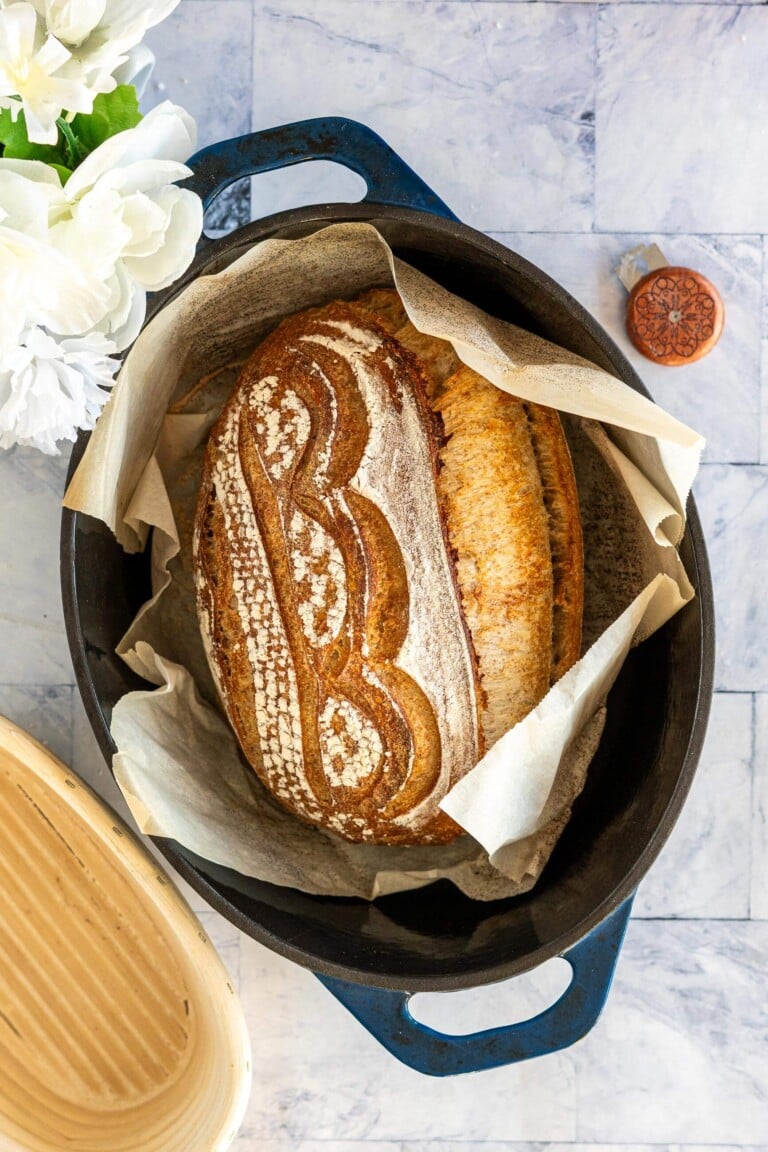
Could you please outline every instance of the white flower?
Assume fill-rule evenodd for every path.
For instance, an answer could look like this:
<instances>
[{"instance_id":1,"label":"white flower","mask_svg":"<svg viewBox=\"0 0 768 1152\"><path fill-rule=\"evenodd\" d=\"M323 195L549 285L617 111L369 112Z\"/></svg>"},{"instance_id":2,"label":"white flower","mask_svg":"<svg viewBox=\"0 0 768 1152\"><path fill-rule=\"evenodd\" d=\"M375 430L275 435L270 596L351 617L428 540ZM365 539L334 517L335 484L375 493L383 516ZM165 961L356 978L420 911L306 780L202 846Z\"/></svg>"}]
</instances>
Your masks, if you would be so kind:
<instances>
[{"instance_id":1,"label":"white flower","mask_svg":"<svg viewBox=\"0 0 768 1152\"><path fill-rule=\"evenodd\" d=\"M104 15L107 0L29 0L44 20L47 31L69 46L79 46L98 25Z\"/></svg>"},{"instance_id":2,"label":"white flower","mask_svg":"<svg viewBox=\"0 0 768 1152\"><path fill-rule=\"evenodd\" d=\"M66 109L67 113L90 112L96 95L113 91L117 83L115 72L121 73L122 79L137 72L132 58L146 31L164 19L178 5L178 0L10 0L0 0L0 107L9 107L14 118L23 106L30 142L55 145L58 137L56 121ZM146 50L138 66L143 75L148 66Z\"/></svg>"},{"instance_id":3,"label":"white flower","mask_svg":"<svg viewBox=\"0 0 768 1152\"><path fill-rule=\"evenodd\" d=\"M154 53L144 43L131 48L126 56L125 62L117 67L112 74L117 85L132 85L136 92L138 99L142 99L156 62Z\"/></svg>"},{"instance_id":4,"label":"white flower","mask_svg":"<svg viewBox=\"0 0 768 1152\"><path fill-rule=\"evenodd\" d=\"M33 170L34 176L29 178L0 160L0 359L15 346L26 323L28 304L27 292L46 274L43 241L49 229L49 192L53 188L47 179L47 174L55 177L55 173L44 164L36 164ZM63 195L60 183L56 178L59 194ZM41 170L46 176L41 179Z\"/></svg>"},{"instance_id":5,"label":"white flower","mask_svg":"<svg viewBox=\"0 0 768 1152\"><path fill-rule=\"evenodd\" d=\"M105 0L101 15L84 36L77 40L66 40L70 44L78 44L83 59L105 48L113 54L124 54L143 39L147 31L162 21L178 6L179 0ZM47 9L62 8L81 8L80 0L35 0L38 5ZM88 0L86 7L93 9L96 5L96 0Z\"/></svg>"},{"instance_id":6,"label":"white flower","mask_svg":"<svg viewBox=\"0 0 768 1152\"><path fill-rule=\"evenodd\" d=\"M69 336L84 333L99 323L110 305L113 293L108 283L93 275L82 259L56 248L51 242L51 223L71 215L71 210L55 171L38 161L0 159L0 356L5 355L16 342L22 328L38 324Z\"/></svg>"},{"instance_id":7,"label":"white flower","mask_svg":"<svg viewBox=\"0 0 768 1152\"><path fill-rule=\"evenodd\" d=\"M101 327L121 349L134 338L144 318L146 292L161 289L176 280L192 260L202 228L202 205L198 196L173 184L191 174L189 168L181 162L195 149L196 130L194 121L183 109L166 102L149 112L137 126L111 137L85 159L69 179L63 191L72 216L51 228L51 240L59 249L88 269L88 274L106 285L112 299Z\"/></svg>"},{"instance_id":8,"label":"white flower","mask_svg":"<svg viewBox=\"0 0 768 1152\"><path fill-rule=\"evenodd\" d=\"M4 241L4 230L0 228L0 359L15 347L26 324L27 306L24 294L24 262L13 248Z\"/></svg>"},{"instance_id":9,"label":"white flower","mask_svg":"<svg viewBox=\"0 0 768 1152\"><path fill-rule=\"evenodd\" d=\"M195 149L196 125L184 110L165 102L134 127L111 138L89 155L63 187L55 171L39 161L0 159L0 449L23 443L54 454L58 440L73 440L79 428L92 429L105 401L118 363L112 355L134 340L144 319L147 292L167 286L183 272L192 259L202 227L202 203L196 195L175 185L192 173L184 162ZM175 0L0 0L0 107L10 108L15 119L23 108L30 141L56 144L61 113L90 112L97 93L113 91L120 75L146 74L152 55L138 43L146 31L176 8Z\"/></svg>"},{"instance_id":10,"label":"white flower","mask_svg":"<svg viewBox=\"0 0 768 1152\"><path fill-rule=\"evenodd\" d=\"M29 140L36 143L55 144L58 137L56 121L64 108L71 112L89 112L92 108L95 91L85 83L82 70L72 64L72 55L54 35L46 35L41 28L34 6L20 1L0 10L0 106L9 108L14 119L23 107Z\"/></svg>"},{"instance_id":11,"label":"white flower","mask_svg":"<svg viewBox=\"0 0 768 1152\"><path fill-rule=\"evenodd\" d=\"M101 322L109 303L111 290L108 284L99 282L73 260L44 241L0 225L0 356L8 352L16 342L21 329L31 324L39 324L67 335L78 335L86 333Z\"/></svg>"},{"instance_id":12,"label":"white flower","mask_svg":"<svg viewBox=\"0 0 768 1152\"><path fill-rule=\"evenodd\" d=\"M145 290L128 276L122 263L118 261L112 273L105 283L109 293L108 303L100 320L94 325L94 329L110 339L118 351L125 350L137 337L145 320L147 294Z\"/></svg>"},{"instance_id":13,"label":"white flower","mask_svg":"<svg viewBox=\"0 0 768 1152\"><path fill-rule=\"evenodd\" d=\"M109 45L113 54L123 54L142 40L147 30L157 25L177 7L179 0L29 0L45 22L46 29L69 47L81 47L85 56ZM14 4L20 0L10 0Z\"/></svg>"},{"instance_id":14,"label":"white flower","mask_svg":"<svg viewBox=\"0 0 768 1152\"><path fill-rule=\"evenodd\" d=\"M61 39L72 52L72 60L65 66L63 75L84 75L93 91L110 91L115 87L114 75L128 60L131 52L142 40L146 32L167 17L178 4L178 0L84 0L33 0L38 11L44 16L48 30Z\"/></svg>"},{"instance_id":15,"label":"white flower","mask_svg":"<svg viewBox=\"0 0 768 1152\"><path fill-rule=\"evenodd\" d=\"M75 440L78 428L92 429L108 395L104 390L112 384L118 361L111 358L115 346L100 335L71 339L57 339L38 326L25 332L21 344L0 361L0 448L8 448L16 444L33 446L49 454L56 454L58 440Z\"/></svg>"},{"instance_id":16,"label":"white flower","mask_svg":"<svg viewBox=\"0 0 768 1152\"><path fill-rule=\"evenodd\" d=\"M194 119L182 108L167 100L155 107L135 126L109 138L88 156L68 179L65 190L70 200L81 199L103 176L118 172L117 183L125 182L133 165L146 161L163 161L169 164L167 181L182 179L192 173L184 164L196 147L197 131Z\"/></svg>"},{"instance_id":17,"label":"white flower","mask_svg":"<svg viewBox=\"0 0 768 1152\"><path fill-rule=\"evenodd\" d=\"M47 238L50 225L70 211L58 174L48 165L40 161L9 159L2 157L0 161L0 224L41 240Z\"/></svg>"},{"instance_id":18,"label":"white flower","mask_svg":"<svg viewBox=\"0 0 768 1152\"><path fill-rule=\"evenodd\" d=\"M191 174L182 162L195 148L196 124L187 113L167 102L152 110L137 126L107 140L80 165L62 188L54 170L38 161L0 159L0 356L15 344L21 329L35 323L67 336L98 330L121 350L137 337L145 315L146 293L169 285L184 271L192 259L202 227L202 204L196 195L172 183Z\"/></svg>"}]
</instances>

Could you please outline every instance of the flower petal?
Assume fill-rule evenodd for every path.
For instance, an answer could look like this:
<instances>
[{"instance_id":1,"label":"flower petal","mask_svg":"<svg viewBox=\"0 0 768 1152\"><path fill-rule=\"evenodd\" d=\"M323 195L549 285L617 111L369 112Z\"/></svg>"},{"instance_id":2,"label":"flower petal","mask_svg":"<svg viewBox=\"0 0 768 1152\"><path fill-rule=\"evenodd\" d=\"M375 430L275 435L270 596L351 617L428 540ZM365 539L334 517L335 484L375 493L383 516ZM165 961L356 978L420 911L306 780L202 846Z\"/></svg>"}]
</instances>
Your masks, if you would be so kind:
<instances>
[{"instance_id":1,"label":"flower petal","mask_svg":"<svg viewBox=\"0 0 768 1152\"><path fill-rule=\"evenodd\" d=\"M83 161L67 182L67 193L71 201L79 198L105 174L139 161L164 160L182 162L194 151L196 140L196 128L194 120L181 108L166 101L152 109L138 125L106 140Z\"/></svg>"},{"instance_id":2,"label":"flower petal","mask_svg":"<svg viewBox=\"0 0 768 1152\"><path fill-rule=\"evenodd\" d=\"M163 196L163 204L168 214L168 223L162 244L154 254L140 257L126 257L124 263L127 271L147 290L156 291L169 285L185 271L194 257L203 222L202 205L199 197L187 190L170 187Z\"/></svg>"},{"instance_id":3,"label":"flower petal","mask_svg":"<svg viewBox=\"0 0 768 1152\"><path fill-rule=\"evenodd\" d=\"M47 243L0 226L0 245L4 245L8 260L14 262L17 291L22 293L26 313L34 322L66 335L76 335L86 331L99 321L104 312L109 293L107 285L90 275L73 260Z\"/></svg>"},{"instance_id":4,"label":"flower petal","mask_svg":"<svg viewBox=\"0 0 768 1152\"><path fill-rule=\"evenodd\" d=\"M60 341L37 326L24 334L22 345L0 361L0 447L8 447L15 443L31 445L47 453L56 453L58 440L75 440L78 428L91 428L108 397L107 389L112 383L117 363L109 354L115 349L100 337L95 341L88 339Z\"/></svg>"},{"instance_id":5,"label":"flower petal","mask_svg":"<svg viewBox=\"0 0 768 1152\"><path fill-rule=\"evenodd\" d=\"M49 185L63 194L61 182L57 174L48 164L38 160L18 159L4 157L0 159L0 174L7 171L14 173L36 183Z\"/></svg>"},{"instance_id":6,"label":"flower petal","mask_svg":"<svg viewBox=\"0 0 768 1152\"><path fill-rule=\"evenodd\" d=\"M122 351L136 339L142 327L146 311L146 291L131 278L121 264L118 264L109 283L111 295L107 310L95 330L103 334L112 341L117 351Z\"/></svg>"},{"instance_id":7,"label":"flower petal","mask_svg":"<svg viewBox=\"0 0 768 1152\"><path fill-rule=\"evenodd\" d=\"M9 61L26 58L34 54L37 28L37 14L30 3L15 3L0 12L0 60Z\"/></svg>"},{"instance_id":8,"label":"flower petal","mask_svg":"<svg viewBox=\"0 0 768 1152\"><path fill-rule=\"evenodd\" d=\"M44 43L35 56L36 64L49 76L58 70L70 58L71 54L67 48L53 35L48 35Z\"/></svg>"},{"instance_id":9,"label":"flower petal","mask_svg":"<svg viewBox=\"0 0 768 1152\"><path fill-rule=\"evenodd\" d=\"M18 95L24 110L28 138L32 143L55 144L58 136L56 120L62 111L89 112L92 108L94 93L87 85L85 75L77 70L64 77L61 70L71 62L70 51L52 35L43 36L37 12L30 3L20 2L0 9L0 96ZM12 108L12 117L19 111Z\"/></svg>"},{"instance_id":10,"label":"flower petal","mask_svg":"<svg viewBox=\"0 0 768 1152\"><path fill-rule=\"evenodd\" d=\"M43 18L49 31L60 40L71 46L79 45L97 26L103 17L107 0L32 0L33 5Z\"/></svg>"},{"instance_id":11,"label":"flower petal","mask_svg":"<svg viewBox=\"0 0 768 1152\"><path fill-rule=\"evenodd\" d=\"M144 44L140 44L131 48L127 53L124 61L112 71L117 85L130 84L134 87L139 98L143 96L155 66L156 60L154 53Z\"/></svg>"},{"instance_id":12,"label":"flower petal","mask_svg":"<svg viewBox=\"0 0 768 1152\"><path fill-rule=\"evenodd\" d=\"M123 250L123 257L139 257L154 254L163 243L168 221L166 212L156 196L154 199L141 193L137 193L123 199L123 220L131 235L130 242L126 244Z\"/></svg>"},{"instance_id":13,"label":"flower petal","mask_svg":"<svg viewBox=\"0 0 768 1152\"><path fill-rule=\"evenodd\" d=\"M192 170L186 165L175 161L156 159L139 159L124 167L120 167L104 174L98 182L98 187L108 187L114 189L124 197L139 192L148 193L184 179L192 174Z\"/></svg>"},{"instance_id":14,"label":"flower petal","mask_svg":"<svg viewBox=\"0 0 768 1152\"><path fill-rule=\"evenodd\" d=\"M61 110L51 105L24 96L22 103L25 118L28 140L33 143L55 145L58 138L58 129L56 125L56 119Z\"/></svg>"},{"instance_id":15,"label":"flower petal","mask_svg":"<svg viewBox=\"0 0 768 1152\"><path fill-rule=\"evenodd\" d=\"M142 39L146 31L161 22L178 6L179 0L106 0L105 10L102 23L108 29L112 37L124 39L128 36L135 37L132 42L137 43Z\"/></svg>"},{"instance_id":16,"label":"flower petal","mask_svg":"<svg viewBox=\"0 0 768 1152\"><path fill-rule=\"evenodd\" d=\"M0 159L0 213L4 225L42 240L47 237L50 218L67 203L57 174L51 167L39 161Z\"/></svg>"}]
</instances>

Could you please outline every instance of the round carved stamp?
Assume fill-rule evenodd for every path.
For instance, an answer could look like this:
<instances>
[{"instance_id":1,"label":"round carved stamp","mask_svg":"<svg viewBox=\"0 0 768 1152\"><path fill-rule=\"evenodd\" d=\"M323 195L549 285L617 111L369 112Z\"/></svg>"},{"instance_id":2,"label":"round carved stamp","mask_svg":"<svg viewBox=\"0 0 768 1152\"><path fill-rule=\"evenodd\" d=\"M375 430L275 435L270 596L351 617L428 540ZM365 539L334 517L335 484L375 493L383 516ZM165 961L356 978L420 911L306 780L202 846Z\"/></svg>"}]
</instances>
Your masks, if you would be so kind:
<instances>
[{"instance_id":1,"label":"round carved stamp","mask_svg":"<svg viewBox=\"0 0 768 1152\"><path fill-rule=\"evenodd\" d=\"M670 366L678 366L696 361L708 353L718 341L723 328L724 308L718 290L702 275L685 267L665 267L647 274L632 289L627 306L627 332L634 345L641 353L654 362Z\"/></svg>"}]
</instances>

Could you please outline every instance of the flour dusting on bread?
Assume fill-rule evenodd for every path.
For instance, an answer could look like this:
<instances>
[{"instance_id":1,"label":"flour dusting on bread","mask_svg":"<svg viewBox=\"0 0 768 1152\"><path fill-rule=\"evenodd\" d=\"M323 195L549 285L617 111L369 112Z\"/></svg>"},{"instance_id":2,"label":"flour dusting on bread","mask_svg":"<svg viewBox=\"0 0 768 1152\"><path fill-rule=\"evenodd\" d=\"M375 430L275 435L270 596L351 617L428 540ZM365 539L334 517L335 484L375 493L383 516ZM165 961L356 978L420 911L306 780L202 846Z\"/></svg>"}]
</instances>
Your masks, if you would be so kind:
<instances>
[{"instance_id":1,"label":"flour dusting on bread","mask_svg":"<svg viewBox=\"0 0 768 1152\"><path fill-rule=\"evenodd\" d=\"M579 656L582 590L581 541L573 471L557 413L524 403L496 389L459 362L450 345L416 332L394 291L379 288L348 304L337 302L287 318L249 359L208 443L195 531L194 559L201 630L219 694L247 760L280 803L301 818L357 842L404 844L446 843L462 832L438 807L449 788L476 764L485 749L537 704L550 685Z\"/></svg>"}]
</instances>

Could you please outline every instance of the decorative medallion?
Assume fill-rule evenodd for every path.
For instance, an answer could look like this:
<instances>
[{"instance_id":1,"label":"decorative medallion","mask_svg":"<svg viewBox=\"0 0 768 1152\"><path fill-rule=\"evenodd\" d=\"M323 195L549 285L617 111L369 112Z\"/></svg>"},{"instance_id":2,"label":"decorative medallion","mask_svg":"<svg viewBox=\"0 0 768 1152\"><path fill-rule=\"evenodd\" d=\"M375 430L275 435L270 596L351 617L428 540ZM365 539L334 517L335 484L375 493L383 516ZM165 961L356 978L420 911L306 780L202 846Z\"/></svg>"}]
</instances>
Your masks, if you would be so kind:
<instances>
[{"instance_id":1,"label":"decorative medallion","mask_svg":"<svg viewBox=\"0 0 768 1152\"><path fill-rule=\"evenodd\" d=\"M724 308L720 295L712 284L702 275L685 267L665 267L648 273L632 288L627 307L627 332L636 348L654 362L671 366L678 366L696 361L708 353L718 341L723 328Z\"/></svg>"}]
</instances>

